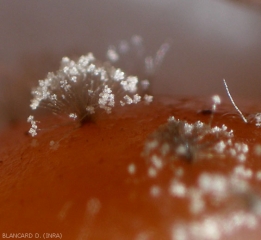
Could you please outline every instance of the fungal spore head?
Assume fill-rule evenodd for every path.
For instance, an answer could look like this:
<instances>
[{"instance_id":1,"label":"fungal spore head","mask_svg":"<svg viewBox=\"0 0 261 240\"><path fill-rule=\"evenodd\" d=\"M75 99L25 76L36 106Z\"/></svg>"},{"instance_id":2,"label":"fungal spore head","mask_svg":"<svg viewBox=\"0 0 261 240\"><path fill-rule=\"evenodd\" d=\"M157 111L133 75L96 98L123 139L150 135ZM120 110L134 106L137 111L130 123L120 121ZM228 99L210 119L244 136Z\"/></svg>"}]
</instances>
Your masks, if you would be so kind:
<instances>
[{"instance_id":1,"label":"fungal spore head","mask_svg":"<svg viewBox=\"0 0 261 240\"><path fill-rule=\"evenodd\" d=\"M60 67L58 71L54 73L48 73L47 77L43 80L39 80L39 85L32 90L33 99L31 101L31 107L33 111L39 108L44 108L49 110L56 115L66 116L71 119L79 125L84 123L93 121L95 116L100 112L104 112L110 114L115 106L122 106L139 103L143 99L148 105L152 100L152 96L146 95L142 98L139 86L140 81L137 76L128 75L119 68L116 68L107 62L101 62L95 58L93 53L82 56L77 60L72 60L67 57L62 58ZM34 119L29 120L32 126L30 130L30 135L35 136L37 131Z\"/></svg>"}]
</instances>

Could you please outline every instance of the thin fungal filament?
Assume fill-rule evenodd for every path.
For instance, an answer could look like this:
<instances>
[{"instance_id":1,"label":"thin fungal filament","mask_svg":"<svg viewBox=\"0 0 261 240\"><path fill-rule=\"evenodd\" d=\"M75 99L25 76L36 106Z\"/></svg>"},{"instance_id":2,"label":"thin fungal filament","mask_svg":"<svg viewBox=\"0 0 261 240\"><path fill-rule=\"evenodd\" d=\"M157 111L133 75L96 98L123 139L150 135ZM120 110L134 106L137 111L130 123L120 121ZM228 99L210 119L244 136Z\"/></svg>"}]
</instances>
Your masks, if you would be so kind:
<instances>
[{"instance_id":1,"label":"thin fungal filament","mask_svg":"<svg viewBox=\"0 0 261 240\"><path fill-rule=\"evenodd\" d=\"M239 114L242 119L245 123L248 123L248 120L246 118L237 106L234 101L231 95L225 79L223 79L223 82L228 96L232 104L236 110Z\"/></svg>"}]
</instances>

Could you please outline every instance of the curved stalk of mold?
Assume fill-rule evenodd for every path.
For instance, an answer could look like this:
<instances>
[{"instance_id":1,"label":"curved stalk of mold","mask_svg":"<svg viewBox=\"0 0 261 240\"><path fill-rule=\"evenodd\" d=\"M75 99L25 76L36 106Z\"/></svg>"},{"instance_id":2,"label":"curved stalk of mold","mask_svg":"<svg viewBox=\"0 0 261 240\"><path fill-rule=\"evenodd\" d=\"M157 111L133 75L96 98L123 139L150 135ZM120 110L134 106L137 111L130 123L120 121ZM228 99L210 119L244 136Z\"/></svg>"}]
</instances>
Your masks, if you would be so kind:
<instances>
[{"instance_id":1,"label":"curved stalk of mold","mask_svg":"<svg viewBox=\"0 0 261 240\"><path fill-rule=\"evenodd\" d=\"M248 123L248 121L240 110L235 103L231 95L229 90L225 79L223 79L223 81L226 91L231 102L234 107L239 114L242 119L245 123Z\"/></svg>"}]
</instances>

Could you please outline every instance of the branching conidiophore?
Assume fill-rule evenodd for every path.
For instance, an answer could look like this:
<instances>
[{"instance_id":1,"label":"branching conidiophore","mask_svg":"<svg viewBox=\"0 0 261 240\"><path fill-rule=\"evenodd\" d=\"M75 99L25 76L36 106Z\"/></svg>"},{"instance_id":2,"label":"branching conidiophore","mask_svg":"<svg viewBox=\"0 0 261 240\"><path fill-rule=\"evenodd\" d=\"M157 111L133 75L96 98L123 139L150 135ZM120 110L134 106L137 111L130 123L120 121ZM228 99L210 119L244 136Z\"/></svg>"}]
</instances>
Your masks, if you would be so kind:
<instances>
[{"instance_id":1,"label":"branching conidiophore","mask_svg":"<svg viewBox=\"0 0 261 240\"><path fill-rule=\"evenodd\" d=\"M214 146L222 139L230 139L233 135L233 131L227 131L227 127L224 125L220 128L216 126L216 127L211 128L210 125L199 121L190 124L185 121L177 120L173 117L170 117L167 123L159 127L149 138L145 146L144 152L145 156L149 156L158 155L161 159L167 156L173 159L182 158L189 162L195 161L196 159L211 156L211 151L205 151L213 146L212 153L214 152Z\"/></svg>"},{"instance_id":2,"label":"branching conidiophore","mask_svg":"<svg viewBox=\"0 0 261 240\"><path fill-rule=\"evenodd\" d=\"M109 62L102 63L94 58L93 54L89 53L87 56L81 56L76 62L66 57L62 58L60 69L55 73L48 73L47 77L43 80L39 80L39 86L32 90L33 98L30 105L33 110L40 108L45 108L50 110L55 114L65 115L79 123L91 120L93 115L99 110L102 110L109 114L111 113L113 107L117 105L136 104L141 101L142 97L138 94L139 90L138 87L139 79L135 76L128 76L121 69L113 67ZM29 132L34 137L37 133L37 125L32 116L30 116L28 120L32 126ZM145 102L148 103L152 101L152 97L145 95L143 95Z\"/></svg>"},{"instance_id":3,"label":"branching conidiophore","mask_svg":"<svg viewBox=\"0 0 261 240\"><path fill-rule=\"evenodd\" d=\"M54 114L65 115L81 124L84 122L93 120L93 116L97 111L102 110L109 114L116 105L137 104L143 98L146 105L153 101L153 97L147 94L151 81L152 77L161 64L170 46L169 42L164 42L156 53L154 57L146 56L144 49L143 41L140 36L134 35L129 42L127 41L121 41L118 47L110 46L107 52L107 56L108 62L99 62L90 52L88 55L80 57L76 62L66 57L62 59L60 69L55 73L49 73L45 80L39 80L39 86L32 91L33 98L30 105L33 110L43 108L51 110ZM31 128L29 132L32 136L37 135L37 129L36 121L30 116L28 120L31 124ZM113 66L117 64L117 68Z\"/></svg>"},{"instance_id":4,"label":"branching conidiophore","mask_svg":"<svg viewBox=\"0 0 261 240\"><path fill-rule=\"evenodd\" d=\"M202 159L211 159L218 156L222 158L226 156L230 157L241 163L245 161L248 151L248 144L233 141L234 134L232 129L229 132L227 126L223 125L221 127L215 126L213 128L209 122L208 124L198 121L191 123L170 117L167 123L161 126L153 133L149 136L144 146L143 155L147 160L149 164L148 173L149 176L153 177L157 176L157 172L170 162L177 160L184 160L187 162L195 162ZM212 109L212 114L216 111L216 104L220 104L220 97L216 95L212 97L213 102Z\"/></svg>"}]
</instances>

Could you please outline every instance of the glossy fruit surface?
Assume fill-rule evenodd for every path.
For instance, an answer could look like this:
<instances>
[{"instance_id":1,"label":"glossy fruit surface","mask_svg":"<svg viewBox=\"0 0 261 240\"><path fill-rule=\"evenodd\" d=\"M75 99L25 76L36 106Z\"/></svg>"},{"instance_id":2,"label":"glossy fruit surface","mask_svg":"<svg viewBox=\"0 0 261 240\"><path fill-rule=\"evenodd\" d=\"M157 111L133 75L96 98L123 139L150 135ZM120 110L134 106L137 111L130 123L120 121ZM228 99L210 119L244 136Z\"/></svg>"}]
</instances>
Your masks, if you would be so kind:
<instances>
[{"instance_id":1,"label":"glossy fruit surface","mask_svg":"<svg viewBox=\"0 0 261 240\"><path fill-rule=\"evenodd\" d=\"M167 124L167 119L171 116L189 123L193 123L199 120L209 125L212 104L205 100L186 98L178 99L157 96L151 105L141 104L117 109L110 115L98 115L94 122L75 128L73 124L67 124L52 116L40 119L44 126L56 126L42 131L34 138L26 134L29 124L22 123L2 132L1 137L0 158L1 162L0 169L0 226L1 234L22 233L40 233L62 233L62 239L173 239L181 240L190 239L246 239L259 239L261 206L260 194L261 164L260 157L261 130L252 123L246 124L236 115L229 115L233 110L231 105L221 104L214 115L211 127L226 125L234 134L231 145L226 145L222 154L215 150L216 144L202 145L200 141L194 144L193 151L204 152L203 157L195 157L192 162L178 156L161 156L162 166L155 176L150 174L151 162L149 157L144 155L147 139L162 125ZM247 108L250 114L256 110L255 105ZM182 138L182 144L187 142L187 138ZM216 142L228 140L221 137ZM243 152L246 159L238 157ZM235 146L242 146L241 150ZM236 153L232 154L234 148Z\"/></svg>"}]
</instances>

